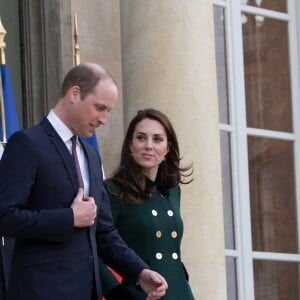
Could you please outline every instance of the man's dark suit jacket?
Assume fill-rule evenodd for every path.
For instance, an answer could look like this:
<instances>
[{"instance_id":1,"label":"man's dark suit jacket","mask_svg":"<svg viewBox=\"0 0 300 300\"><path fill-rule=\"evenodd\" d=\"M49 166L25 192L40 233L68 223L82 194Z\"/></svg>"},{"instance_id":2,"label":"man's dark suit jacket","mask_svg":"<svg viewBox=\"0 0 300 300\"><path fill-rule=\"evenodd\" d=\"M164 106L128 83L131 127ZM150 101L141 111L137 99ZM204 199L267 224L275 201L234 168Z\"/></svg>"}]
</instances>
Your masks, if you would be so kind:
<instances>
[{"instance_id":1,"label":"man's dark suit jacket","mask_svg":"<svg viewBox=\"0 0 300 300\"><path fill-rule=\"evenodd\" d=\"M107 196L103 186L101 162L98 153L88 144L82 143L89 167L90 185L90 196L94 198L97 205L98 217L94 225L88 228L73 228L73 213L70 207L78 189L78 181L75 167L67 147L46 118L42 122L33 128L17 132L9 140L0 163L0 235L15 237L15 244L8 290L8 300L22 299L39 300L89 300L93 282L96 284L99 300L102 294L99 277L97 248L103 260L125 278L128 282L136 282L139 274L147 265L129 249L121 239L112 224L111 213Z\"/></svg>"},{"instance_id":2,"label":"man's dark suit jacket","mask_svg":"<svg viewBox=\"0 0 300 300\"><path fill-rule=\"evenodd\" d=\"M5 242L2 245L2 241L1 241L0 248L0 298L1 300L5 300L6 298L6 292L7 288L10 269L12 255L13 251L14 243L14 239L10 238L7 238L1 237L1 240L3 238Z\"/></svg>"}]
</instances>

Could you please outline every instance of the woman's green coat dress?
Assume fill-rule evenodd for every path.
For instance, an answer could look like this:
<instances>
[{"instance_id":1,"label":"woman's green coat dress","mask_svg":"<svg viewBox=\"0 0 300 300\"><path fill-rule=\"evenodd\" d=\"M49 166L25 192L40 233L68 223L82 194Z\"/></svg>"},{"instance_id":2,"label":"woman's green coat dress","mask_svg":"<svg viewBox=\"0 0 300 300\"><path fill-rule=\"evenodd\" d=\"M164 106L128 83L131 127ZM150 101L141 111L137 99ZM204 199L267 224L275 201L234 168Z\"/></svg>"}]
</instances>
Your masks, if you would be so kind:
<instances>
[{"instance_id":1,"label":"woman's green coat dress","mask_svg":"<svg viewBox=\"0 0 300 300\"><path fill-rule=\"evenodd\" d=\"M114 224L118 230L120 235L129 246L154 270L164 276L169 286L165 296L160 299L169 300L187 300L194 299L188 281L188 274L181 259L180 247L183 233L183 224L180 213L180 190L179 186L170 189L160 188L154 188L154 192L140 204L128 204L120 203L116 195L120 192L117 186L111 182L107 181L106 185L110 201ZM146 299L146 295L139 286L126 285L124 282L120 286L105 265L100 263L100 276L104 294L109 299ZM152 181L150 184L155 185Z\"/></svg>"}]
</instances>

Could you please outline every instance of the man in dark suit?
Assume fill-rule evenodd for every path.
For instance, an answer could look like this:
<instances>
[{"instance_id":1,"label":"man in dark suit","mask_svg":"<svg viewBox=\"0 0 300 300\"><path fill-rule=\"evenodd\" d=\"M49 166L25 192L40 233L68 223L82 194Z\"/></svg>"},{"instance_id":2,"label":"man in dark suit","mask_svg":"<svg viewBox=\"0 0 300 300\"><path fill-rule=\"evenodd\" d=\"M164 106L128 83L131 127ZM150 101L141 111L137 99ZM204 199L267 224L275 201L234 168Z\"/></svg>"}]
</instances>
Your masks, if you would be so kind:
<instances>
[{"instance_id":1,"label":"man in dark suit","mask_svg":"<svg viewBox=\"0 0 300 300\"><path fill-rule=\"evenodd\" d=\"M33 300L98 300L102 297L98 268L98 255L127 281L139 284L148 294L148 299L158 299L165 294L167 284L164 278L152 270L122 241L112 223L111 213L106 193L103 187L101 160L95 149L77 137L80 136L90 137L98 126L106 124L107 116L116 103L118 94L116 84L108 72L99 65L87 63L75 67L68 72L62 85L61 94L55 107L39 124L29 129L17 132L9 140L0 163L0 235L16 238L8 289L8 300L28 299Z\"/></svg>"},{"instance_id":2,"label":"man in dark suit","mask_svg":"<svg viewBox=\"0 0 300 300\"><path fill-rule=\"evenodd\" d=\"M8 281L10 269L11 258L13 250L14 243L14 239L10 238L1 237L0 250L0 299L6 299L6 292Z\"/></svg>"}]
</instances>

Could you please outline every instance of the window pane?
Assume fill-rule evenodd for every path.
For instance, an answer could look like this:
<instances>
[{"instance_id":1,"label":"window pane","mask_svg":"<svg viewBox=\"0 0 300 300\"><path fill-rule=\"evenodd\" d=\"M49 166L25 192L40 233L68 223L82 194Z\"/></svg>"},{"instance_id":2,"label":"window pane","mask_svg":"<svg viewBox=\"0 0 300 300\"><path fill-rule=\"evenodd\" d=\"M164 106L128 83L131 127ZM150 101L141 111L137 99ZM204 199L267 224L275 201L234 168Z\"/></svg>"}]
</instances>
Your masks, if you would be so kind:
<instances>
[{"instance_id":1,"label":"window pane","mask_svg":"<svg viewBox=\"0 0 300 300\"><path fill-rule=\"evenodd\" d=\"M288 253L298 253L298 240L296 206L294 176L293 142L266 138L252 137L248 137L249 169L250 192L251 204L251 219L252 233L253 251L260 251L277 252Z\"/></svg>"},{"instance_id":2,"label":"window pane","mask_svg":"<svg viewBox=\"0 0 300 300\"><path fill-rule=\"evenodd\" d=\"M228 96L227 85L227 76L226 53L225 18L224 9L214 5L214 19L215 41L215 50L217 69L217 85L218 89L219 111L219 116L220 122L228 124L229 122Z\"/></svg>"},{"instance_id":3,"label":"window pane","mask_svg":"<svg viewBox=\"0 0 300 300\"><path fill-rule=\"evenodd\" d=\"M258 261L254 261L254 273L255 295L255 300L300 300L299 285L299 264L292 262L261 261L257 260Z\"/></svg>"},{"instance_id":4,"label":"window pane","mask_svg":"<svg viewBox=\"0 0 300 300\"><path fill-rule=\"evenodd\" d=\"M237 285L237 281L236 262L236 258L230 257L226 257L226 269L227 289L227 300L238 300Z\"/></svg>"},{"instance_id":5,"label":"window pane","mask_svg":"<svg viewBox=\"0 0 300 300\"><path fill-rule=\"evenodd\" d=\"M231 161L230 137L229 133L221 131L221 136L220 140L221 146L222 173L222 180L224 212L224 216L225 246L226 249L235 249L235 240L234 223L234 219L232 195L232 184Z\"/></svg>"},{"instance_id":6,"label":"window pane","mask_svg":"<svg viewBox=\"0 0 300 300\"><path fill-rule=\"evenodd\" d=\"M290 132L292 131L291 98L289 59L288 34L287 22L275 20L257 15L243 14L243 37L244 57L245 79L246 108L247 110L247 123L248 127Z\"/></svg>"},{"instance_id":7,"label":"window pane","mask_svg":"<svg viewBox=\"0 0 300 300\"><path fill-rule=\"evenodd\" d=\"M241 0L241 3L244 4L261 8L277 11L283 12L287 12L287 4L286 6L287 0Z\"/></svg>"}]
</instances>

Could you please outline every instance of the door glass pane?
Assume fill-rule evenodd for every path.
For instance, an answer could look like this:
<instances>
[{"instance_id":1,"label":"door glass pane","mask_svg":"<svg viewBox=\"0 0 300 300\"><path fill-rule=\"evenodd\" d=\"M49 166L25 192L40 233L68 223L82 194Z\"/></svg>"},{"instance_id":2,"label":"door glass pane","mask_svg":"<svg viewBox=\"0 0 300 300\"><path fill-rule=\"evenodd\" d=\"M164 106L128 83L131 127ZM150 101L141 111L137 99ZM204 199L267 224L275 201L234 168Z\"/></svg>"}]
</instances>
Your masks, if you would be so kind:
<instances>
[{"instance_id":1,"label":"door glass pane","mask_svg":"<svg viewBox=\"0 0 300 300\"><path fill-rule=\"evenodd\" d=\"M218 6L214 6L214 19L215 41L215 49L216 61L217 67L216 65L218 95L219 105L219 116L220 122L228 124L229 122L228 96L227 83L227 75L226 52L226 47L225 24L225 18L224 9Z\"/></svg>"},{"instance_id":2,"label":"door glass pane","mask_svg":"<svg viewBox=\"0 0 300 300\"><path fill-rule=\"evenodd\" d=\"M250 14L243 14L243 26L242 24L243 35L245 82L246 105L247 113L247 126L255 128L259 128L280 131L292 132L292 126L290 77L289 58L288 35L288 29L287 22Z\"/></svg>"},{"instance_id":3,"label":"door glass pane","mask_svg":"<svg viewBox=\"0 0 300 300\"><path fill-rule=\"evenodd\" d=\"M231 160L230 135L230 134L226 132L221 131L221 137L220 141L221 145L221 150L222 172L222 179L223 197L224 215L225 247L227 249L235 249L235 243L234 220L233 206L232 187L232 183Z\"/></svg>"},{"instance_id":4,"label":"door glass pane","mask_svg":"<svg viewBox=\"0 0 300 300\"><path fill-rule=\"evenodd\" d=\"M237 283L236 261L236 258L232 257L226 257L226 269L227 289L227 300L238 300Z\"/></svg>"},{"instance_id":5,"label":"door glass pane","mask_svg":"<svg viewBox=\"0 0 300 300\"><path fill-rule=\"evenodd\" d=\"M286 262L266 261L254 260L254 274L255 296L255 300L300 300L299 285L299 264L292 262Z\"/></svg>"},{"instance_id":6,"label":"door glass pane","mask_svg":"<svg viewBox=\"0 0 300 300\"><path fill-rule=\"evenodd\" d=\"M282 12L287 12L287 0L241 0L241 3L244 4L261 8L277 11Z\"/></svg>"},{"instance_id":7,"label":"door glass pane","mask_svg":"<svg viewBox=\"0 0 300 300\"><path fill-rule=\"evenodd\" d=\"M267 138L253 137L249 136L248 141L249 171L251 210L251 219L253 250L260 251L290 253L298 253L298 241L296 205L294 167L293 142Z\"/></svg>"}]
</instances>

